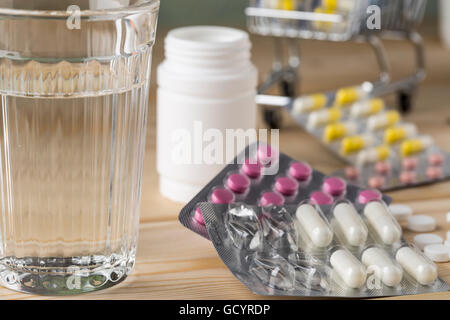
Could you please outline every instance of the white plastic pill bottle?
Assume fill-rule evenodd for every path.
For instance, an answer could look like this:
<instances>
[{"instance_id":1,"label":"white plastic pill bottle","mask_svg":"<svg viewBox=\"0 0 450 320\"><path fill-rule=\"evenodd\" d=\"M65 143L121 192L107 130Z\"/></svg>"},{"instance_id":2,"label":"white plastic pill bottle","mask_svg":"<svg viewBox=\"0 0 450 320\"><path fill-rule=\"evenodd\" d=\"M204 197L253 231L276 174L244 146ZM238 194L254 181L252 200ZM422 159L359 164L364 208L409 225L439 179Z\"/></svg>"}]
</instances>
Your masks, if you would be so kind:
<instances>
[{"instance_id":1,"label":"white plastic pill bottle","mask_svg":"<svg viewBox=\"0 0 450 320\"><path fill-rule=\"evenodd\" d=\"M245 131L256 128L257 111L255 102L257 81L257 71L250 59L251 44L247 32L226 27L208 26L194 26L175 29L169 32L165 40L165 59L159 66L157 70L157 168L159 175L159 187L162 195L176 202L187 202L207 184L226 164L227 132L240 129Z\"/></svg>"}]
</instances>

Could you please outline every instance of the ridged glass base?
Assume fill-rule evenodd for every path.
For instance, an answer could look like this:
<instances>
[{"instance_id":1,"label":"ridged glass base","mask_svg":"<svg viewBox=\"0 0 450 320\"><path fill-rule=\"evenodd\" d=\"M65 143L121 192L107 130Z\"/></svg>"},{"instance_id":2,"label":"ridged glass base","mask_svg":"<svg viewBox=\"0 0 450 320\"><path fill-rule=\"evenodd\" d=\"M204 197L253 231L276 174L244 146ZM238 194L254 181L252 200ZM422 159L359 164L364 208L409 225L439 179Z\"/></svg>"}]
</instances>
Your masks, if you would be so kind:
<instances>
[{"instance_id":1,"label":"ridged glass base","mask_svg":"<svg viewBox=\"0 0 450 320\"><path fill-rule=\"evenodd\" d=\"M108 288L117 284L123 281L131 271L134 265L135 259L134 255L126 257L120 255L114 254L110 256L86 256L67 258L40 258L30 257L18 259L14 257L7 257L0 260L0 284L12 290L33 294L58 296L79 294L91 292Z\"/></svg>"}]
</instances>

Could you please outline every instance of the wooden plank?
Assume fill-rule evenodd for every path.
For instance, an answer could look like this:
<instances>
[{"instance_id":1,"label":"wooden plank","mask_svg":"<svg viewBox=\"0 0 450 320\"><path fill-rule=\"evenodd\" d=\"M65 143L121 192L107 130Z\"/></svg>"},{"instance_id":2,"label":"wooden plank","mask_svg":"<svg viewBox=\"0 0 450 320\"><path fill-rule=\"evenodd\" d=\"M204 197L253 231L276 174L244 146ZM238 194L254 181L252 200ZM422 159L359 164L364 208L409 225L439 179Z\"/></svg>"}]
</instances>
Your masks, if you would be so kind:
<instances>
[{"instance_id":1,"label":"wooden plank","mask_svg":"<svg viewBox=\"0 0 450 320\"><path fill-rule=\"evenodd\" d=\"M140 228L140 237L136 267L130 277L115 287L102 291L81 296L66 297L63 299L202 299L266 299L267 297L256 296L244 287L229 271L217 255L211 243L183 227L176 221L143 223ZM0 299L59 299L55 297L44 297L13 292L4 288L0 288ZM440 277L450 283L450 263L438 264ZM444 233L443 215L439 212L430 212L439 222L438 234ZM437 299L450 298L448 293L443 294L431 294L416 296L410 298L432 298ZM414 234L406 231L406 238L411 239Z\"/></svg>"}]
</instances>

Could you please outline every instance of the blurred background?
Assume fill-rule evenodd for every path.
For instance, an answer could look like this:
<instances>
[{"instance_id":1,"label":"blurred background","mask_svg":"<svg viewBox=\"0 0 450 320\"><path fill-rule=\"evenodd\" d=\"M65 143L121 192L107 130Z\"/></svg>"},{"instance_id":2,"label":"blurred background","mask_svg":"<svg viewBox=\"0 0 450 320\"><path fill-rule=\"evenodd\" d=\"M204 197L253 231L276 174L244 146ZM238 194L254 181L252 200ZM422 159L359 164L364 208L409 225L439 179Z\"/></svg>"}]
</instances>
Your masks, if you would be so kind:
<instances>
[{"instance_id":1,"label":"blurred background","mask_svg":"<svg viewBox=\"0 0 450 320\"><path fill-rule=\"evenodd\" d=\"M188 25L209 24L217 24L245 28L245 21L244 9L248 4L246 0L161 0L161 5L159 23L159 28L170 28ZM438 13L438 5L439 1L435 0L430 0L427 5L426 16L427 20L436 20Z\"/></svg>"},{"instance_id":2,"label":"blurred background","mask_svg":"<svg viewBox=\"0 0 450 320\"><path fill-rule=\"evenodd\" d=\"M450 140L448 136L450 128L450 52L440 37L440 22L446 23L450 34L450 12L445 19L440 19L442 13L440 0L428 0L424 21L421 25L419 31L425 42L427 77L415 92L413 111L404 117L405 121L414 122L420 131L433 136L440 147L450 152ZM299 40L301 58L300 79L297 91L301 94L321 92L376 80L378 76L378 66L372 50L369 45L350 42L343 43L311 40ZM148 150L155 150L156 140L156 81L157 67L164 58L164 38L170 29L190 25L218 25L234 27L247 30L244 9L249 5L247 0L161 0L157 39L154 49L153 68L150 96ZM331 172L343 164L329 150L297 126L288 113L283 111L282 120L282 129L280 133L280 150L288 150L291 156L313 163L317 169L326 172ZM391 75L393 80L400 79L411 74L415 67L413 50L409 42L402 41L383 40L391 66ZM272 38L250 34L252 45L252 62L258 67L260 84L272 69L274 44ZM177 207L169 202L162 203L155 194L144 198L143 206L150 205L155 201L161 202L162 213L152 213L163 219L165 212L176 211ZM156 165L154 152L150 152L146 159L145 171L153 178L145 181L157 181L157 176L153 169ZM398 97L391 95L386 97L387 106L398 107ZM401 191L395 195L400 200L410 197L410 193ZM151 194L151 183L144 183L144 194ZM267 127L260 110L259 127ZM446 7L450 7L450 0L441 0Z\"/></svg>"},{"instance_id":3,"label":"blurred background","mask_svg":"<svg viewBox=\"0 0 450 320\"><path fill-rule=\"evenodd\" d=\"M367 80L373 80L377 77L376 61L369 46L351 43L336 43L324 41L300 40L302 63L300 73L302 78L300 92L307 93L318 90L335 89L340 86L357 84ZM246 18L243 10L248 6L248 0L161 0L161 6L159 19L157 40L155 48L155 67L163 58L163 40L169 29L190 25L218 25L234 27L246 30ZM420 27L420 33L425 38L427 51L427 82L444 78L450 81L450 73L448 67L450 60L446 55L449 53L444 50L440 36L441 30L440 26L441 4L439 0L428 0L424 21ZM401 77L410 73L414 65L410 45L401 41L384 41L392 63L393 78ZM253 60L260 72L261 82L270 70L272 61L273 43L271 38L251 35L253 46ZM450 0L441 0L441 2L450 4ZM450 22L450 14L444 21ZM322 81L325 75L327 81Z\"/></svg>"},{"instance_id":4,"label":"blurred background","mask_svg":"<svg viewBox=\"0 0 450 320\"><path fill-rule=\"evenodd\" d=\"M312 93L317 91L332 90L347 85L355 85L367 81L375 80L379 73L374 55L368 44L359 44L347 42L337 43L325 41L305 40L299 40L301 53L300 84L298 89L299 93ZM161 0L157 39L154 51L154 56L152 90L156 87L156 67L164 58L164 39L169 29L190 25L219 25L247 29L244 10L250 3L246 0ZM450 12L445 19L441 19L443 3L450 7L450 0L428 0L424 21L420 27L420 34L425 38L427 70L427 77L421 88L431 85L425 93L421 90L417 91L416 106L431 105L433 100L442 101L450 101L450 75L450 63L449 54L441 39L441 21L450 22ZM414 57L410 44L404 41L384 41L391 64L393 80L399 79L410 74L414 67ZM273 42L271 38L251 34L251 40L253 45L252 59L259 71L260 83L271 70L273 57ZM288 116L286 120L289 127L290 120ZM394 96L391 103L396 103ZM421 102L423 98L427 102Z\"/></svg>"}]
</instances>

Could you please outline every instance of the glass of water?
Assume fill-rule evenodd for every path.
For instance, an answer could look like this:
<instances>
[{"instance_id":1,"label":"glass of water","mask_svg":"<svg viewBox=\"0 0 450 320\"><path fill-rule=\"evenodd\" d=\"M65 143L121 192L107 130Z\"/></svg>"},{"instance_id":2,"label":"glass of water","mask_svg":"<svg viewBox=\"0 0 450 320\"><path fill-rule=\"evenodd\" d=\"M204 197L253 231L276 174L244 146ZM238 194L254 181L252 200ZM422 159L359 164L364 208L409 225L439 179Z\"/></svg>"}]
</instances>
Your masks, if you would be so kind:
<instances>
[{"instance_id":1,"label":"glass of water","mask_svg":"<svg viewBox=\"0 0 450 320\"><path fill-rule=\"evenodd\" d=\"M93 291L109 287L124 280L132 269L135 261L140 207L142 170L145 148L149 82L150 77L152 48L155 38L159 0L0 0L0 283L9 288L25 292L50 295L66 295Z\"/></svg>"}]
</instances>

